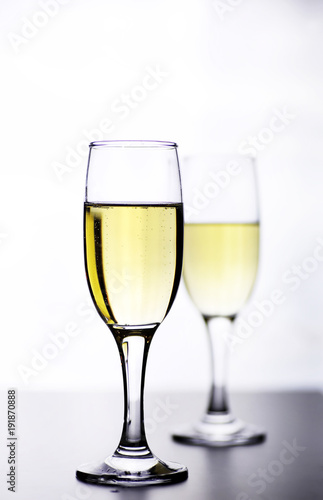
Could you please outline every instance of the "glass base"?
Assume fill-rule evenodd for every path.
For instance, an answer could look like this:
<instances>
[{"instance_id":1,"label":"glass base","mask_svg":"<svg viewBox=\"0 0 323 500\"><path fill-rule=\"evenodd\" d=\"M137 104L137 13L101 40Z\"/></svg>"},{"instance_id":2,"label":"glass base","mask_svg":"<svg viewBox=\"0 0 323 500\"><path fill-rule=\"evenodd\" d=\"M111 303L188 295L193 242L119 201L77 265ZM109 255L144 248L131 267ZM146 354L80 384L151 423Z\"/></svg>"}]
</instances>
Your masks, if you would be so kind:
<instances>
[{"instance_id":1,"label":"glass base","mask_svg":"<svg viewBox=\"0 0 323 500\"><path fill-rule=\"evenodd\" d=\"M176 483L186 480L188 476L188 471L186 467L178 464L170 462L166 463L151 454L149 457L141 458L125 458L113 455L109 457L101 464L86 464L78 468L76 475L78 479L87 483L128 487L139 486L150 486L156 484Z\"/></svg>"},{"instance_id":2,"label":"glass base","mask_svg":"<svg viewBox=\"0 0 323 500\"><path fill-rule=\"evenodd\" d=\"M265 431L253 425L245 423L229 414L216 415L212 414L206 414L200 422L193 426L184 426L173 433L173 439L178 442L189 444L213 447L223 447L243 445L250 445L260 443L264 441L266 437Z\"/></svg>"}]
</instances>

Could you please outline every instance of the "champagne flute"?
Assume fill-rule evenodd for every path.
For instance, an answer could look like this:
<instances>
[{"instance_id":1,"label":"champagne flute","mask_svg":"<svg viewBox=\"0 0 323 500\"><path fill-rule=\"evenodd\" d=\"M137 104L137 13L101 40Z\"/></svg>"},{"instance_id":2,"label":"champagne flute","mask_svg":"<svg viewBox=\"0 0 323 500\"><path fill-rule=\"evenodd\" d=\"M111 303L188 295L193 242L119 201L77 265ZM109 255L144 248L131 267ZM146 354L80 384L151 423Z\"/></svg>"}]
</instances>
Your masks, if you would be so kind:
<instances>
[{"instance_id":1,"label":"champagne flute","mask_svg":"<svg viewBox=\"0 0 323 500\"><path fill-rule=\"evenodd\" d=\"M84 218L85 267L90 292L98 313L109 328L117 344L121 360L124 388L124 423L120 442L115 452L99 464L87 464L79 467L76 473L78 479L89 483L134 486L179 482L188 477L187 467L174 463L161 461L151 452L146 439L144 423L143 398L145 371L148 352L154 333L169 311L175 298L181 275L183 247L183 211L179 165L176 144L171 142L149 141L100 141L91 143L87 173Z\"/></svg>"},{"instance_id":2,"label":"champagne flute","mask_svg":"<svg viewBox=\"0 0 323 500\"><path fill-rule=\"evenodd\" d=\"M264 440L265 436L263 431L234 417L230 411L226 387L227 358L230 347L230 337L233 321L251 293L257 272L259 244L259 219L255 164L252 158L230 155L198 155L187 158L182 172L185 213L184 249L184 281L189 294L205 320L209 336L213 373L213 379L208 409L199 422L192 426L187 426L174 433L173 438L178 441L186 443L209 446L228 446L257 443Z\"/></svg>"}]
</instances>

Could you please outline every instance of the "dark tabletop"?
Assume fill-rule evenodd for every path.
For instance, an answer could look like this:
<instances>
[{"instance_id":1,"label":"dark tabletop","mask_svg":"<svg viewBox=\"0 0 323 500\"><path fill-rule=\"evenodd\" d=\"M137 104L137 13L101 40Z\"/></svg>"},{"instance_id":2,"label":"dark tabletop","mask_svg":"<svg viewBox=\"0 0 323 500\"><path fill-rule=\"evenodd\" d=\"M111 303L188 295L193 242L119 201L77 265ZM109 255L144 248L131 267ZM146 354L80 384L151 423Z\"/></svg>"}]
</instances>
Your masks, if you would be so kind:
<instances>
[{"instance_id":1,"label":"dark tabletop","mask_svg":"<svg viewBox=\"0 0 323 500\"><path fill-rule=\"evenodd\" d=\"M153 452L162 460L180 462L189 468L189 479L181 484L128 489L105 486L87 485L75 479L75 469L84 462L99 462L112 452L118 443L122 424L123 404L122 395L95 393L41 393L20 391L17 396L18 407L17 448L17 493L7 491L6 476L8 470L6 440L6 393L1 394L0 464L1 470L0 499L31 500L99 500L103 499L136 500L182 499L187 500L308 500L323 499L323 398L321 393L309 392L249 394L231 395L231 403L235 414L248 422L261 425L269 432L266 442L262 444L221 449L213 449L179 444L170 439L171 430L185 422L194 422L204 410L207 396L199 394L146 394L146 414L148 441Z\"/></svg>"}]
</instances>

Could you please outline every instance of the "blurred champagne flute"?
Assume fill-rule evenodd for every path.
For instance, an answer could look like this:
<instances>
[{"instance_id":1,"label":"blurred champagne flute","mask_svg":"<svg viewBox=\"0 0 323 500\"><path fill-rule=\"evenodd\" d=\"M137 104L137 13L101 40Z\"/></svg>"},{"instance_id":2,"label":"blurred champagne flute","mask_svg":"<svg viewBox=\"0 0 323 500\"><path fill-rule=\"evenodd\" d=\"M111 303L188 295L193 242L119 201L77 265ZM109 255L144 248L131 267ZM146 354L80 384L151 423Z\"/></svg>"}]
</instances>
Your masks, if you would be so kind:
<instances>
[{"instance_id":1,"label":"blurred champagne flute","mask_svg":"<svg viewBox=\"0 0 323 500\"><path fill-rule=\"evenodd\" d=\"M259 217L255 165L254 159L231 155L198 155L187 158L183 163L182 173L185 214L184 247L184 281L190 297L204 318L209 335L213 372L213 379L208 409L199 422L179 429L172 435L175 440L186 443L210 446L228 446L257 443L264 440L265 436L263 431L234 417L230 411L226 387L227 360L230 341L228 334L237 315L247 300L252 290L257 273L259 246Z\"/></svg>"}]
</instances>

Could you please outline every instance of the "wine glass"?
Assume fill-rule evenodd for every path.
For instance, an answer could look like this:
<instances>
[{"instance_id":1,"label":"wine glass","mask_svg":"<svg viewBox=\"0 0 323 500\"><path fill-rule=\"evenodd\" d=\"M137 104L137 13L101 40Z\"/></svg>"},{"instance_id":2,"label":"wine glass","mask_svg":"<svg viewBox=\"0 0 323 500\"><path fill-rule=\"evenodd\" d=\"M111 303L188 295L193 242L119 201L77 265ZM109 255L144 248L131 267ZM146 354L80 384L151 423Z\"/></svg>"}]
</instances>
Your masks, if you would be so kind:
<instances>
[{"instance_id":1,"label":"wine glass","mask_svg":"<svg viewBox=\"0 0 323 500\"><path fill-rule=\"evenodd\" d=\"M204 318L208 330L212 360L213 378L208 410L197 424L179 429L172 435L176 441L207 446L228 446L257 443L264 440L265 436L263 431L236 418L230 412L226 387L226 374L228 353L232 344L232 324L240 310L250 295L257 274L259 244L259 219L255 164L252 158L230 155L206 155L189 156L183 163L182 173L185 214L184 247L184 267L183 274L186 287L191 298Z\"/></svg>"},{"instance_id":2,"label":"wine glass","mask_svg":"<svg viewBox=\"0 0 323 500\"><path fill-rule=\"evenodd\" d=\"M175 298L181 275L183 247L183 211L179 165L176 144L171 142L149 141L100 141L91 143L87 173L84 212L84 235L86 275L91 295L98 313L109 328L117 344L121 360L124 388L124 423L120 442L115 452L99 464L89 464L79 467L76 473L77 478L90 483L132 486L179 482L188 477L187 467L174 463L161 461L150 451L145 434L143 404L143 395L146 363L148 352L154 333L169 311Z\"/></svg>"}]
</instances>

